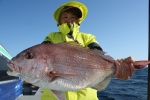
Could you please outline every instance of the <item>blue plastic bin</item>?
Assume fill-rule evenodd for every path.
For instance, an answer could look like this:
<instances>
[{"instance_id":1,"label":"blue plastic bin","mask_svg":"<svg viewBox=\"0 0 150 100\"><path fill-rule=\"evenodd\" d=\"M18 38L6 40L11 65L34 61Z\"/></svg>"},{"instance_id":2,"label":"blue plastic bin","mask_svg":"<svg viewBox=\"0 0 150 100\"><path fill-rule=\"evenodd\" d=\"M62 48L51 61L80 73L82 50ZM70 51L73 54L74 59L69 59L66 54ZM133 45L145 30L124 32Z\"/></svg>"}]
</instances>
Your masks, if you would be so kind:
<instances>
[{"instance_id":1,"label":"blue plastic bin","mask_svg":"<svg viewBox=\"0 0 150 100\"><path fill-rule=\"evenodd\" d=\"M0 100L13 100L17 99L20 95L22 95L23 88L22 87L22 79L20 78L11 80L4 81L0 81Z\"/></svg>"}]
</instances>

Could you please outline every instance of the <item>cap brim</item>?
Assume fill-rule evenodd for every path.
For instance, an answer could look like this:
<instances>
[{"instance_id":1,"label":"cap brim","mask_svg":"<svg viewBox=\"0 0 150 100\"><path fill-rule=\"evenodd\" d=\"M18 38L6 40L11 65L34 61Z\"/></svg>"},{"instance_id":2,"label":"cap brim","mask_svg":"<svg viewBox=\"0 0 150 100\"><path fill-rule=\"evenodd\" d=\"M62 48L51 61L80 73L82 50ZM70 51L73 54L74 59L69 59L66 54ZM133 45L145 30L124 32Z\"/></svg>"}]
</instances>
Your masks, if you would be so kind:
<instances>
[{"instance_id":1,"label":"cap brim","mask_svg":"<svg viewBox=\"0 0 150 100\"><path fill-rule=\"evenodd\" d=\"M68 6L66 6L62 11L62 12L70 10L72 10L76 13L78 18L81 18L82 17L82 13L80 9L76 7Z\"/></svg>"}]
</instances>

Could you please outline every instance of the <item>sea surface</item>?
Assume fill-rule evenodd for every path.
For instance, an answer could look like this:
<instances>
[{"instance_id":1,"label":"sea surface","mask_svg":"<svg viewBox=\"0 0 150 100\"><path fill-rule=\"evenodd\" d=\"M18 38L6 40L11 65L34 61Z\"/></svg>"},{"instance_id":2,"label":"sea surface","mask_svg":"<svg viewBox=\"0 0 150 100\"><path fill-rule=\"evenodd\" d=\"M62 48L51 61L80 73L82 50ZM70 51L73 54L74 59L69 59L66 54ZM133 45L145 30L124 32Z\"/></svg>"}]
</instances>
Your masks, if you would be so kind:
<instances>
[{"instance_id":1,"label":"sea surface","mask_svg":"<svg viewBox=\"0 0 150 100\"><path fill-rule=\"evenodd\" d=\"M147 89L148 85L147 87L148 81L147 82L148 74L148 68L145 68L141 70L136 70L133 76L128 80L121 80L114 78L113 77L110 83L105 90L101 91L98 92L98 96L99 100L147 100Z\"/></svg>"}]
</instances>

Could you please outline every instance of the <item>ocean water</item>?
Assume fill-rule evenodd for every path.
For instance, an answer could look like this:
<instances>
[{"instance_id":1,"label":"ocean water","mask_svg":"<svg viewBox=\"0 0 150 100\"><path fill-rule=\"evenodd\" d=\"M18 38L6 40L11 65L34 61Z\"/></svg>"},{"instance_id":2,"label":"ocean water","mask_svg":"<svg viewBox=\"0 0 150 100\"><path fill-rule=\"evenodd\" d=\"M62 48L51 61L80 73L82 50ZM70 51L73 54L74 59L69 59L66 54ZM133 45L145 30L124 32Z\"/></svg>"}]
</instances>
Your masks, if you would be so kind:
<instances>
[{"instance_id":1,"label":"ocean water","mask_svg":"<svg viewBox=\"0 0 150 100\"><path fill-rule=\"evenodd\" d=\"M114 78L113 77L110 83L105 90L101 91L98 92L98 96L99 100L147 100L147 89L148 85L147 87L148 81L147 82L148 74L148 68L145 68L141 70L136 70L134 74L130 79L126 81L127 80L121 80Z\"/></svg>"}]
</instances>

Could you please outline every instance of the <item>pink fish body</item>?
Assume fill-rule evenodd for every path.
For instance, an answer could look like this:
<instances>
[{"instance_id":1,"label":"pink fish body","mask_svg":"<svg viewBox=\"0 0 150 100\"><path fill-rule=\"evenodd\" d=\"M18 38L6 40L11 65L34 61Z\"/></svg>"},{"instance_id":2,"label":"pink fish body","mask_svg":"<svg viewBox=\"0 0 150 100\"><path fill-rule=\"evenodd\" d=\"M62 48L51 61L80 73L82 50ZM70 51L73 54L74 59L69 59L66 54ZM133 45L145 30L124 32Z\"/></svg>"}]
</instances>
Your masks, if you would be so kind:
<instances>
[{"instance_id":1,"label":"pink fish body","mask_svg":"<svg viewBox=\"0 0 150 100\"><path fill-rule=\"evenodd\" d=\"M110 80L110 77L115 73L116 69L115 65L114 64L114 59L109 56L104 55L104 51L95 50L91 50L87 48L82 47L75 43L61 43L59 44L42 44L36 45L25 50L20 53L9 62L8 65L12 70L7 72L9 75L14 76L22 77L25 81L39 87L44 88L49 88L50 90L63 91L72 91L81 89L89 87L94 88L98 90L102 90L103 89L107 86Z\"/></svg>"}]
</instances>

